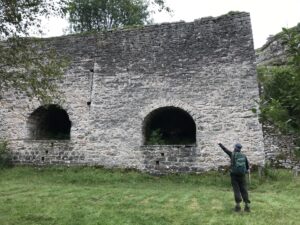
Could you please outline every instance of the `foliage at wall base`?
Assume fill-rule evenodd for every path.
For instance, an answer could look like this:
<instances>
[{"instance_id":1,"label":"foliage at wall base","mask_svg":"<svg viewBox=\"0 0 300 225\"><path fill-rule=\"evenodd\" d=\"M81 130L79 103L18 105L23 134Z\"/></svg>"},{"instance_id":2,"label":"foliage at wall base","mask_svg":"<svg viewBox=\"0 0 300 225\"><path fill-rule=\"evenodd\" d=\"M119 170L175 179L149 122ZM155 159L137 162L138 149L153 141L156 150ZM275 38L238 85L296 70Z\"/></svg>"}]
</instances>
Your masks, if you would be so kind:
<instances>
[{"instance_id":1,"label":"foliage at wall base","mask_svg":"<svg viewBox=\"0 0 300 225\"><path fill-rule=\"evenodd\" d=\"M8 167L12 165L12 158L10 152L8 148L8 146L7 142L2 140L2 142L0 139L0 168Z\"/></svg>"}]
</instances>

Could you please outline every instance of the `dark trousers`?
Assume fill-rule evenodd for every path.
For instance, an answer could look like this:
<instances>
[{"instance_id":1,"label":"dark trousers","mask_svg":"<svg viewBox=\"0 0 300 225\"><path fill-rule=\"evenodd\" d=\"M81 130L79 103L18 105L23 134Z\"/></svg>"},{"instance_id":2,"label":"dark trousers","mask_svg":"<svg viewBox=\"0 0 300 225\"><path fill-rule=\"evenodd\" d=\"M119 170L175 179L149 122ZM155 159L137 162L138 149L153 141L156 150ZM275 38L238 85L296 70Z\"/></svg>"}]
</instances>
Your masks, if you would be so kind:
<instances>
[{"instance_id":1,"label":"dark trousers","mask_svg":"<svg viewBox=\"0 0 300 225\"><path fill-rule=\"evenodd\" d=\"M239 176L231 174L231 182L233 189L235 201L236 203L240 203L242 200L246 203L250 203L250 201L248 195L246 180L246 176L245 175Z\"/></svg>"}]
</instances>

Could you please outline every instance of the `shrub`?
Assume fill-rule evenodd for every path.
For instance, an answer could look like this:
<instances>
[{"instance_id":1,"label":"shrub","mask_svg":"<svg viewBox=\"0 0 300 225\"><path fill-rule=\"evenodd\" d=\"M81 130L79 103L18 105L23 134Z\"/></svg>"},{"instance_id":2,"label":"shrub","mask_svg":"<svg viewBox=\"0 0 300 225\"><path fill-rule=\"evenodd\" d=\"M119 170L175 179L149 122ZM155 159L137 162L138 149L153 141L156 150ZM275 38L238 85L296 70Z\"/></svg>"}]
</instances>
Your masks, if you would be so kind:
<instances>
[{"instance_id":1,"label":"shrub","mask_svg":"<svg viewBox=\"0 0 300 225\"><path fill-rule=\"evenodd\" d=\"M10 152L8 148L7 141L0 140L0 168L2 168L6 167L11 166L12 163L11 156Z\"/></svg>"},{"instance_id":2,"label":"shrub","mask_svg":"<svg viewBox=\"0 0 300 225\"><path fill-rule=\"evenodd\" d=\"M295 147L294 152L294 153L296 160L300 160L300 148L299 147Z\"/></svg>"},{"instance_id":3,"label":"shrub","mask_svg":"<svg viewBox=\"0 0 300 225\"><path fill-rule=\"evenodd\" d=\"M283 29L281 37L287 50L286 49L287 60L284 65L271 65L259 67L258 72L259 81L262 88L260 107L260 117L263 122L268 122L272 124L282 132L288 134L300 135L300 57L300 29Z\"/></svg>"},{"instance_id":4,"label":"shrub","mask_svg":"<svg viewBox=\"0 0 300 225\"><path fill-rule=\"evenodd\" d=\"M263 181L270 180L277 181L280 177L279 170L276 169L269 164L271 163L266 163L263 169L262 173L261 182Z\"/></svg>"},{"instance_id":5,"label":"shrub","mask_svg":"<svg viewBox=\"0 0 300 225\"><path fill-rule=\"evenodd\" d=\"M160 130L161 129L155 129L157 130L153 130L150 135L149 140L147 142L148 145L162 145L166 144L165 140L163 139L162 134Z\"/></svg>"}]
</instances>

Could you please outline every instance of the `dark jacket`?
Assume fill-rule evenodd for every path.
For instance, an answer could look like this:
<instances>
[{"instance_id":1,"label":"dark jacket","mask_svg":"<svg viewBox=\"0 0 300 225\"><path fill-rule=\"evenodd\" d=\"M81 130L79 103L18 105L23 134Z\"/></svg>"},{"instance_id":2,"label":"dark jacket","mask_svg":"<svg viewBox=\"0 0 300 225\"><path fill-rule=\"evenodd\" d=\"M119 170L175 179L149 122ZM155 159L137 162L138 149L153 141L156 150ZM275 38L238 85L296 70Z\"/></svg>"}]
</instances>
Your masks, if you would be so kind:
<instances>
[{"instance_id":1,"label":"dark jacket","mask_svg":"<svg viewBox=\"0 0 300 225\"><path fill-rule=\"evenodd\" d=\"M219 145L222 149L230 158L231 160L232 158L232 156L233 152L232 152L225 147L224 145L220 144ZM245 155L246 159L246 168L248 172L249 169L249 162L246 156ZM235 149L234 151L236 151Z\"/></svg>"}]
</instances>

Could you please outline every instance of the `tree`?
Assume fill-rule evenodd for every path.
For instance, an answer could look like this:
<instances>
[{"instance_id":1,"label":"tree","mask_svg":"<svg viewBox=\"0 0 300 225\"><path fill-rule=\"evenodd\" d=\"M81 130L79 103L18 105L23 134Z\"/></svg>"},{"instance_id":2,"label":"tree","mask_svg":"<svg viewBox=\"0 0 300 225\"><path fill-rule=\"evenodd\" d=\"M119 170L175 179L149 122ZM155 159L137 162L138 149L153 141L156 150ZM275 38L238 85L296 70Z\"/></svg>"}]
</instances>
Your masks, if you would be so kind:
<instances>
[{"instance_id":1,"label":"tree","mask_svg":"<svg viewBox=\"0 0 300 225\"><path fill-rule=\"evenodd\" d=\"M164 0L121 0L70 0L68 9L67 10L69 14L69 22L71 27L71 31L77 32L96 31L106 30L114 28L118 28L126 26L137 25L141 25L146 24L151 22L150 16L154 11L158 11L165 10L170 12L169 8L165 6ZM153 7L153 10L149 9Z\"/></svg>"},{"instance_id":2,"label":"tree","mask_svg":"<svg viewBox=\"0 0 300 225\"><path fill-rule=\"evenodd\" d=\"M63 14L66 2L63 0L51 1L53 0L0 0L0 40L2 41L0 44L0 97L3 92L9 90L15 90L31 97L37 97L40 101L49 102L55 91L56 87L53 80L60 78L63 73L63 69L66 65L65 61L59 58L52 48L47 51L43 49L42 41L38 39L28 38L30 31L41 32L39 25L42 16L47 16L55 14L59 16Z\"/></svg>"}]
</instances>

